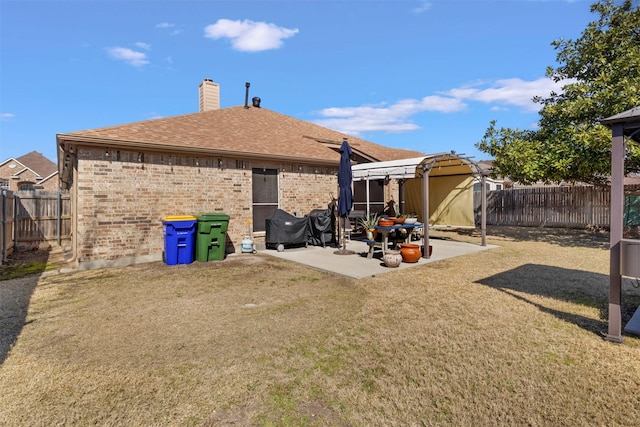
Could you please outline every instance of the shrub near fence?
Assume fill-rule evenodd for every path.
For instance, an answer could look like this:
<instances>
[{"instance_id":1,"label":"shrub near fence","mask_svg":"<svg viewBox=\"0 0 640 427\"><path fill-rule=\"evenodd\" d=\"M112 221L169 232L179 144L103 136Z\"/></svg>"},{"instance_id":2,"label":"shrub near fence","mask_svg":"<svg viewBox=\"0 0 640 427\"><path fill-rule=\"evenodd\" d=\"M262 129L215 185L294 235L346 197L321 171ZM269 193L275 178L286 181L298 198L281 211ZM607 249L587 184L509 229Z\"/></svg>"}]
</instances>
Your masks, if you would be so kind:
<instances>
[{"instance_id":1,"label":"shrub near fence","mask_svg":"<svg viewBox=\"0 0 640 427\"><path fill-rule=\"evenodd\" d=\"M538 226L572 228L602 227L608 228L610 224L610 187L580 186L565 186L561 187L538 187L492 191L487 194L487 225L532 226ZM479 224L480 201L479 192L474 196L477 222ZM625 186L625 194L633 194L640 191L640 185ZM630 204L630 197L635 197L627 195L627 200Z\"/></svg>"}]
</instances>

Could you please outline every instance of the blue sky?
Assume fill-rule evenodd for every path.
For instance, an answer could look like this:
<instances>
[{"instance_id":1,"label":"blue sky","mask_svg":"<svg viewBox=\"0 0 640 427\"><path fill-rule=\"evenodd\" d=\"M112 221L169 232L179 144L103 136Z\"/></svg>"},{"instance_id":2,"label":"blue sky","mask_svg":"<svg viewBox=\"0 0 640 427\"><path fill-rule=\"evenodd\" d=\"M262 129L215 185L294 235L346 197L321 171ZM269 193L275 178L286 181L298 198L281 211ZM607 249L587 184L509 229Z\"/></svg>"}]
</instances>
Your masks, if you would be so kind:
<instances>
[{"instance_id":1,"label":"blue sky","mask_svg":"<svg viewBox=\"0 0 640 427\"><path fill-rule=\"evenodd\" d=\"M546 66L555 66L556 52L549 43L558 38L576 39L596 16L589 11L591 0L290 0L198 0L119 0L101 1L79 0L0 0L0 161L36 150L56 161L56 134L198 112L198 83L209 77L221 86L221 108L244 104L245 82L251 82L250 97L260 96L263 107L385 145L431 153L454 150L481 160L489 157L474 148L493 119L500 126L525 129L536 127L538 105L531 102L533 95L545 96L556 86L545 75Z\"/></svg>"}]
</instances>

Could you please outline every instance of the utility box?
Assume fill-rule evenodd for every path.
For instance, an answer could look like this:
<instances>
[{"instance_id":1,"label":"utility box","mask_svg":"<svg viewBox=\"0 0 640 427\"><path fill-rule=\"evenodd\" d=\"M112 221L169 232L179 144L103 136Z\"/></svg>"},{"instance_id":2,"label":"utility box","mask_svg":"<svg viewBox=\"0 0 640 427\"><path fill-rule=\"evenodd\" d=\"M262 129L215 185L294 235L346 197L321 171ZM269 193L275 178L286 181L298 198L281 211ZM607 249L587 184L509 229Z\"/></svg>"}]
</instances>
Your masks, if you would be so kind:
<instances>
[{"instance_id":1,"label":"utility box","mask_svg":"<svg viewBox=\"0 0 640 427\"><path fill-rule=\"evenodd\" d=\"M203 262L215 260L224 260L226 242L226 234L228 227L230 217L226 214L222 213L207 213L196 216L198 222L196 240L196 260Z\"/></svg>"},{"instance_id":2,"label":"utility box","mask_svg":"<svg viewBox=\"0 0 640 427\"><path fill-rule=\"evenodd\" d=\"M186 264L191 264L194 260L194 251L195 233L197 221L196 217L192 216L167 216L162 218L164 233L165 248L164 253L164 260L167 265Z\"/></svg>"},{"instance_id":3,"label":"utility box","mask_svg":"<svg viewBox=\"0 0 640 427\"><path fill-rule=\"evenodd\" d=\"M634 239L621 239L621 275L627 277L640 278L640 240Z\"/></svg>"}]
</instances>

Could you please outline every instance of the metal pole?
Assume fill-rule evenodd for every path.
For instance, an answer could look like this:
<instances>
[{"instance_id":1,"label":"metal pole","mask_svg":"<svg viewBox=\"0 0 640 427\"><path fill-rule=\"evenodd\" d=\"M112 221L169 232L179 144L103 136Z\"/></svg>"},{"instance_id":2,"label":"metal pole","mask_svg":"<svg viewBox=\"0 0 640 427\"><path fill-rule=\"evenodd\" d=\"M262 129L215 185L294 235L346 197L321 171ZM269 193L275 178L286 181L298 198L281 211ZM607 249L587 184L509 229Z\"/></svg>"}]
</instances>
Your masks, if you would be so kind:
<instances>
[{"instance_id":1,"label":"metal pole","mask_svg":"<svg viewBox=\"0 0 640 427\"><path fill-rule=\"evenodd\" d=\"M487 202L486 179L486 174L482 172L481 179L481 238L481 246L486 246L486 208Z\"/></svg>"},{"instance_id":2,"label":"metal pole","mask_svg":"<svg viewBox=\"0 0 640 427\"><path fill-rule=\"evenodd\" d=\"M423 165L423 174L422 178L423 194L423 209L422 213L423 225L423 245L424 249L423 252L422 257L428 259L430 258L429 249L429 179L430 165Z\"/></svg>"},{"instance_id":3,"label":"metal pole","mask_svg":"<svg viewBox=\"0 0 640 427\"><path fill-rule=\"evenodd\" d=\"M620 267L621 251L621 242L623 235L624 184L623 186L625 149L624 136L624 124L614 124L612 128L611 181L611 204L610 227L610 275L608 317L608 332L605 337L608 341L623 343L621 319L621 271Z\"/></svg>"},{"instance_id":4,"label":"metal pole","mask_svg":"<svg viewBox=\"0 0 640 427\"><path fill-rule=\"evenodd\" d=\"M366 212L367 216L370 215L371 212L370 207L370 179L367 177L365 181L366 183Z\"/></svg>"}]
</instances>

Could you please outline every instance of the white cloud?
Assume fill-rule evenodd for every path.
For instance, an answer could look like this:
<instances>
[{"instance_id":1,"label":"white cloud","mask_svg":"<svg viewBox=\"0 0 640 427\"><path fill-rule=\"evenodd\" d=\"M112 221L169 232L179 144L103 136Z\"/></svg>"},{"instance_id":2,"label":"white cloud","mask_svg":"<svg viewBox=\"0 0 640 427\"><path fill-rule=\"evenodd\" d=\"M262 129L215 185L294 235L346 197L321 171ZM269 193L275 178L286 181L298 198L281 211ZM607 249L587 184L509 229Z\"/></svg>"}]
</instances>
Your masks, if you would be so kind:
<instances>
[{"instance_id":1,"label":"white cloud","mask_svg":"<svg viewBox=\"0 0 640 427\"><path fill-rule=\"evenodd\" d=\"M154 25L157 28L164 29L168 30L174 28L176 24L165 22ZM181 29L175 29L169 32L169 34L173 36L181 33L184 31Z\"/></svg>"},{"instance_id":2,"label":"white cloud","mask_svg":"<svg viewBox=\"0 0 640 427\"><path fill-rule=\"evenodd\" d=\"M140 67L150 63L145 53L132 50L132 49L120 47L116 47L112 48L107 48L107 51L110 57L114 59L123 61L131 65L136 67Z\"/></svg>"},{"instance_id":3,"label":"white cloud","mask_svg":"<svg viewBox=\"0 0 640 427\"><path fill-rule=\"evenodd\" d=\"M380 131L391 132L405 132L417 130L421 127L410 121L410 117L421 112L430 111L449 113L463 110L467 106L460 100L455 98L438 96L427 96L421 99L405 99L388 106L370 106L339 108L329 108L321 110L319 114L327 118L314 121L317 124L353 135L358 135L364 132Z\"/></svg>"},{"instance_id":4,"label":"white cloud","mask_svg":"<svg viewBox=\"0 0 640 427\"><path fill-rule=\"evenodd\" d=\"M140 48L148 51L151 50L151 45L147 43L141 42L136 42L134 45Z\"/></svg>"},{"instance_id":5,"label":"white cloud","mask_svg":"<svg viewBox=\"0 0 640 427\"><path fill-rule=\"evenodd\" d=\"M426 96L420 99L403 99L389 105L367 106L323 109L319 113L323 118L315 121L317 124L353 135L358 135L364 132L382 131L389 132L405 132L419 130L419 126L411 122L411 117L423 112L454 113L467 109L470 102L478 102L489 104L489 108L493 111L505 110L514 106L519 108L526 112L537 112L541 106L531 100L535 96L547 97L552 91L559 93L568 81L557 83L547 77L531 81L526 81L517 78L507 79L498 80L491 84L474 84L452 89L435 95Z\"/></svg>"},{"instance_id":6,"label":"white cloud","mask_svg":"<svg viewBox=\"0 0 640 427\"><path fill-rule=\"evenodd\" d=\"M14 118L15 116L15 114L11 113L0 113L0 120L3 121L8 121Z\"/></svg>"},{"instance_id":7,"label":"white cloud","mask_svg":"<svg viewBox=\"0 0 640 427\"><path fill-rule=\"evenodd\" d=\"M491 85L491 87L481 88L471 86L452 89L444 93L454 98L493 104L517 106L534 113L540 109L540 105L531 101L534 96L546 97L553 91L560 92L563 86L567 84L567 81L557 83L548 78L541 78L531 81L527 81L517 78L506 79L498 80Z\"/></svg>"},{"instance_id":8,"label":"white cloud","mask_svg":"<svg viewBox=\"0 0 640 427\"><path fill-rule=\"evenodd\" d=\"M413 9L413 12L418 14L421 13L422 13L430 9L432 5L432 3L428 1L422 1L420 6L417 7Z\"/></svg>"},{"instance_id":9,"label":"white cloud","mask_svg":"<svg viewBox=\"0 0 640 427\"><path fill-rule=\"evenodd\" d=\"M247 52L255 52L278 48L282 46L283 40L293 36L300 31L297 29L289 29L272 24L263 22L255 22L250 20L236 21L221 19L214 24L208 25L205 29L205 37L213 39L227 38L231 40L232 47L237 50Z\"/></svg>"}]
</instances>

